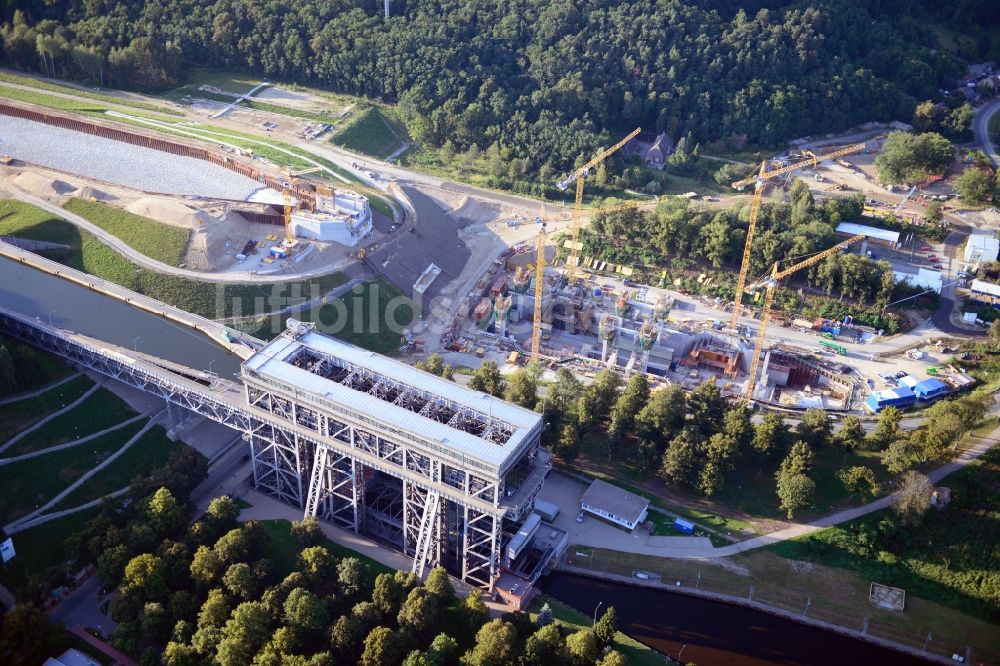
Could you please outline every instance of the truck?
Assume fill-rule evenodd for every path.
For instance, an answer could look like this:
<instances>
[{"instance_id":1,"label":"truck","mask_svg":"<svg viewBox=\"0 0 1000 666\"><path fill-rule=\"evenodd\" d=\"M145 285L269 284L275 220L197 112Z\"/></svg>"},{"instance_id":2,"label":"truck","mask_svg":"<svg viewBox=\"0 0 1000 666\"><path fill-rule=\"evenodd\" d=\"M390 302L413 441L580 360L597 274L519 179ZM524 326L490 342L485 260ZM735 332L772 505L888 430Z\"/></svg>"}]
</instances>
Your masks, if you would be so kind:
<instances>
[{"instance_id":1,"label":"truck","mask_svg":"<svg viewBox=\"0 0 1000 666\"><path fill-rule=\"evenodd\" d=\"M820 345L835 352L840 355L846 355L847 351L844 346L836 343L829 340L824 339L820 339L819 342Z\"/></svg>"}]
</instances>

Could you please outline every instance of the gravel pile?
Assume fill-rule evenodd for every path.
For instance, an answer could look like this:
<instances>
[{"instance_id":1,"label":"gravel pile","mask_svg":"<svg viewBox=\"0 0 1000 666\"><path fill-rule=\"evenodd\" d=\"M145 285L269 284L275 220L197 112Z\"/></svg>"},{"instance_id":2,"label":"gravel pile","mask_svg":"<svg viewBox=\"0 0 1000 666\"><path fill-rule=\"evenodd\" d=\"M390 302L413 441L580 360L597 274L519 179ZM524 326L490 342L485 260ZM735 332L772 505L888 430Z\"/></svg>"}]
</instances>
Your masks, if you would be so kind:
<instances>
[{"instance_id":1,"label":"gravel pile","mask_svg":"<svg viewBox=\"0 0 1000 666\"><path fill-rule=\"evenodd\" d=\"M0 155L9 155L24 161L62 170L83 176L111 182L139 190L181 195L199 195L204 197L244 200L262 186L249 178L202 160L172 154L10 116L0 116Z\"/></svg>"}]
</instances>

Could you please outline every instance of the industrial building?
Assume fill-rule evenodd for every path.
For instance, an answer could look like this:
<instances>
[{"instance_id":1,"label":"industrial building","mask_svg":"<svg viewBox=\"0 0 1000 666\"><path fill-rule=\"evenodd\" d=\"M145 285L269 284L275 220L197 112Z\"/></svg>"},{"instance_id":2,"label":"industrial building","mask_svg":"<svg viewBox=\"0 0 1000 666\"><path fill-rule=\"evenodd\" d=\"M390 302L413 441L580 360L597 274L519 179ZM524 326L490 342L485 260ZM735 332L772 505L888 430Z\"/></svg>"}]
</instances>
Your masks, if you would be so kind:
<instances>
[{"instance_id":1,"label":"industrial building","mask_svg":"<svg viewBox=\"0 0 1000 666\"><path fill-rule=\"evenodd\" d=\"M870 243L880 244L887 247L892 248L898 247L899 241L899 233L894 231L853 223L846 222L838 224L836 231L837 233L845 236L864 235L866 238L863 244ZM861 252L864 253L864 247Z\"/></svg>"},{"instance_id":2,"label":"industrial building","mask_svg":"<svg viewBox=\"0 0 1000 666\"><path fill-rule=\"evenodd\" d=\"M877 391L870 392L866 401L866 405L872 412L877 413L881 411L886 407L891 406L901 409L905 409L914 405L916 401L916 395L913 390L904 386Z\"/></svg>"},{"instance_id":3,"label":"industrial building","mask_svg":"<svg viewBox=\"0 0 1000 666\"><path fill-rule=\"evenodd\" d=\"M250 434L256 484L294 504L304 497L305 512L393 546L413 557L418 575L426 565L441 565L466 582L491 589L503 563L510 563L528 551L541 519L532 512L535 498L551 466L550 455L538 446L542 425L540 415L393 360L317 333L312 325L290 320L288 330L245 361L241 369L247 404L279 418L287 427L262 426ZM546 563L533 561L532 570Z\"/></svg>"},{"instance_id":4,"label":"industrial building","mask_svg":"<svg viewBox=\"0 0 1000 666\"><path fill-rule=\"evenodd\" d=\"M1000 242L994 233L973 233L969 237L965 246L964 253L964 261L968 264L979 264L997 261L1000 250Z\"/></svg>"},{"instance_id":5,"label":"industrial building","mask_svg":"<svg viewBox=\"0 0 1000 666\"><path fill-rule=\"evenodd\" d=\"M372 216L368 198L352 191L336 191L324 186L316 186L315 210L296 209L291 214L291 230L296 237L325 242L333 242L353 248L372 231Z\"/></svg>"}]
</instances>

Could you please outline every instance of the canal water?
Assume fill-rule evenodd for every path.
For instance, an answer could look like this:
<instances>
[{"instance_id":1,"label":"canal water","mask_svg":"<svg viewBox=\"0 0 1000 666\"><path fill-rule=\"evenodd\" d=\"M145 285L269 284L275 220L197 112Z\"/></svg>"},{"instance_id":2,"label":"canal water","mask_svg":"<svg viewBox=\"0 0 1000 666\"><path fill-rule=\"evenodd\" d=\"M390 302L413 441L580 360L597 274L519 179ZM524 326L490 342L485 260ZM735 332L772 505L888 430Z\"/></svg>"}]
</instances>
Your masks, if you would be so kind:
<instances>
[{"instance_id":1,"label":"canal water","mask_svg":"<svg viewBox=\"0 0 1000 666\"><path fill-rule=\"evenodd\" d=\"M784 665L809 666L877 664L883 666L926 665L931 662L896 651L743 607L660 590L636 587L560 573L551 575L541 583L544 592L587 615L593 615L596 607L614 606L621 630L663 654L702 666L736 665L745 666Z\"/></svg>"},{"instance_id":2,"label":"canal water","mask_svg":"<svg viewBox=\"0 0 1000 666\"><path fill-rule=\"evenodd\" d=\"M233 378L238 374L240 359L198 331L136 308L110 297L6 258L0 256L0 305L24 315L113 344L159 357L197 370L212 371L225 378Z\"/></svg>"}]
</instances>

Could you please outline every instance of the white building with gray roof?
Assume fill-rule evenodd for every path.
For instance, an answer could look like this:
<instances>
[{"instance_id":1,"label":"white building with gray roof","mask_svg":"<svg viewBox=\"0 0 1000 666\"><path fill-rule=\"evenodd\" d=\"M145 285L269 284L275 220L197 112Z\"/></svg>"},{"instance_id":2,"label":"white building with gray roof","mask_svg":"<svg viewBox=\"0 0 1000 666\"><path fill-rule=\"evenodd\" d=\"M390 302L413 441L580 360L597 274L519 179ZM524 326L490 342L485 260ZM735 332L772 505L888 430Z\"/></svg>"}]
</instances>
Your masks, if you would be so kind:
<instances>
[{"instance_id":1,"label":"white building with gray roof","mask_svg":"<svg viewBox=\"0 0 1000 666\"><path fill-rule=\"evenodd\" d=\"M584 494L581 500L581 509L585 511L625 528L631 531L643 522L648 514L649 500L645 498L598 479L593 482Z\"/></svg>"}]
</instances>

